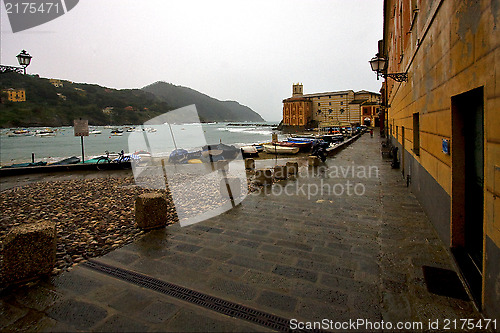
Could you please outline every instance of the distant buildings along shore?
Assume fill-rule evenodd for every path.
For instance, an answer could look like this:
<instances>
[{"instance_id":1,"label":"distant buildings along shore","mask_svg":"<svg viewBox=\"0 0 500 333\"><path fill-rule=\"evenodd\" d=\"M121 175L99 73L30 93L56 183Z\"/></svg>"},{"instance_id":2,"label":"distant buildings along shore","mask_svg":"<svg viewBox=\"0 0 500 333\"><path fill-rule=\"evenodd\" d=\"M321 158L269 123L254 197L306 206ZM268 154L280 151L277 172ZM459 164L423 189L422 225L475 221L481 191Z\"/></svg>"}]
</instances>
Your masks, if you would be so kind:
<instances>
[{"instance_id":1,"label":"distant buildings along shore","mask_svg":"<svg viewBox=\"0 0 500 333\"><path fill-rule=\"evenodd\" d=\"M307 94L303 95L303 85L298 83L293 85L292 92L292 97L283 100L283 126L291 128L321 128L337 126L365 125L368 126L378 126L379 122L380 100L381 94L364 90L356 92L352 90L329 92Z\"/></svg>"}]
</instances>

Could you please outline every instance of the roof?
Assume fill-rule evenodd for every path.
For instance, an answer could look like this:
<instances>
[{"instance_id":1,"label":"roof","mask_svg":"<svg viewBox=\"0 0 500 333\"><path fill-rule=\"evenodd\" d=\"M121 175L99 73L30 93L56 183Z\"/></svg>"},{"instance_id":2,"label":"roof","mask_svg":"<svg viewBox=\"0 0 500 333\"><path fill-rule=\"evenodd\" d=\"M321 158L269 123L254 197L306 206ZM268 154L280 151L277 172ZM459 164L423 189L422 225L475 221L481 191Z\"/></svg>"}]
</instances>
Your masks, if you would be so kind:
<instances>
[{"instance_id":1,"label":"roof","mask_svg":"<svg viewBox=\"0 0 500 333\"><path fill-rule=\"evenodd\" d=\"M356 99L352 100L349 104L362 104L362 103L367 101L369 99Z\"/></svg>"},{"instance_id":2,"label":"roof","mask_svg":"<svg viewBox=\"0 0 500 333\"><path fill-rule=\"evenodd\" d=\"M320 93L306 94L302 96L307 97L318 97L332 95L342 95L350 93L354 93L354 91L352 90L345 90L345 91L327 92Z\"/></svg>"},{"instance_id":3,"label":"roof","mask_svg":"<svg viewBox=\"0 0 500 333\"><path fill-rule=\"evenodd\" d=\"M302 96L297 96L295 97L291 97L283 100L283 102L287 102L302 101L309 101L309 99Z\"/></svg>"},{"instance_id":4,"label":"roof","mask_svg":"<svg viewBox=\"0 0 500 333\"><path fill-rule=\"evenodd\" d=\"M357 94L367 94L380 95L380 93L367 91L365 90L361 90L354 93Z\"/></svg>"}]
</instances>

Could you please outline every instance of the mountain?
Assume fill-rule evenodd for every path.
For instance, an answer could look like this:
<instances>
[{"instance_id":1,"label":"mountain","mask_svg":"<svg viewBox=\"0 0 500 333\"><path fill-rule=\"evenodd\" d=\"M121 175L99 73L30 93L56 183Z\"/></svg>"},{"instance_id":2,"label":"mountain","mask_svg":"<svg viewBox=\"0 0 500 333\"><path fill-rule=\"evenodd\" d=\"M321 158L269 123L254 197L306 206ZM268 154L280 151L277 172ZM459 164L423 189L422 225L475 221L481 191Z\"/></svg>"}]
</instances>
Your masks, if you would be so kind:
<instances>
[{"instance_id":1,"label":"mountain","mask_svg":"<svg viewBox=\"0 0 500 333\"><path fill-rule=\"evenodd\" d=\"M206 122L209 121L239 121L243 122L247 121L258 122L266 121L260 115L248 107L240 104L235 101L221 101L187 87L173 85L173 84L160 81L142 88L143 90L153 94L172 107L177 108L183 107L188 105L195 104L201 120Z\"/></svg>"},{"instance_id":2,"label":"mountain","mask_svg":"<svg viewBox=\"0 0 500 333\"><path fill-rule=\"evenodd\" d=\"M250 109L235 102L222 102L191 89L160 83L156 83L142 89L113 89L93 84L76 83L64 80L54 80L42 78L37 75L24 75L16 73L2 73L0 77L1 102L0 107L0 127L63 126L73 125L73 120L79 118L88 119L90 125L138 125L174 109L195 103L199 111L202 121L264 121L261 117ZM26 102L12 102L7 100L7 93L2 91L9 88L25 90ZM165 92L164 85L175 87Z\"/></svg>"}]
</instances>

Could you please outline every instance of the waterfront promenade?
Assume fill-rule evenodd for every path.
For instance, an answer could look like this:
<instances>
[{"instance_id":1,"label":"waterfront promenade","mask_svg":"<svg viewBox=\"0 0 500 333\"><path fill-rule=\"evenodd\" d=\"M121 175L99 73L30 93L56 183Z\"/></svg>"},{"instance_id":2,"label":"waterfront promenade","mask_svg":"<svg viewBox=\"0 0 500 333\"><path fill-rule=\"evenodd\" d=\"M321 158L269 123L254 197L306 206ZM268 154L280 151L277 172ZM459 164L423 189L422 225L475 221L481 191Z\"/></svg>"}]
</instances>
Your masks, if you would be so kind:
<instances>
[{"instance_id":1,"label":"waterfront promenade","mask_svg":"<svg viewBox=\"0 0 500 333\"><path fill-rule=\"evenodd\" d=\"M131 271L141 273L128 281L92 269L84 264L60 275L12 290L3 290L0 300L0 330L56 331L270 331L272 327L241 319L234 318L157 291L168 282L198 292L201 298L210 295L226 301L229 307L237 304L298 323L326 319L341 323L363 319L375 325L381 322L414 322L423 324L406 331L429 330L429 322L438 322L440 331L447 320L466 318L478 321L481 317L469 299L453 283L453 261L415 198L407 188L399 170L392 170L389 161L380 157L380 138L365 135L314 171L302 167L298 179L277 183L272 190L257 192L248 196L241 205L217 217L182 229L178 224L148 233L141 239L94 260L98 264L104 264L119 268L118 273ZM150 283L141 287L133 283L138 277L145 282L145 276L151 277ZM257 166L273 165L274 161L257 161ZM369 327L360 326L358 331L368 331Z\"/></svg>"}]
</instances>

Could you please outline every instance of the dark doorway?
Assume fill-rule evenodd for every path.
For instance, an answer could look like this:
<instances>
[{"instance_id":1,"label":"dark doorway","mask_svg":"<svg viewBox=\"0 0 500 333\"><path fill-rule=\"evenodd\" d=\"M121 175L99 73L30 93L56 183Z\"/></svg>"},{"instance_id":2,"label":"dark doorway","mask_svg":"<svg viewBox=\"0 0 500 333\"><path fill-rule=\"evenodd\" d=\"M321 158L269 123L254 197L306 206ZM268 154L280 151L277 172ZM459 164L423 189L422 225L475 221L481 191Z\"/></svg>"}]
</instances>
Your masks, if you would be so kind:
<instances>
[{"instance_id":1,"label":"dark doorway","mask_svg":"<svg viewBox=\"0 0 500 333\"><path fill-rule=\"evenodd\" d=\"M484 116L483 87L452 97L452 227L452 249L458 264L478 307L481 303L483 263L483 240L484 178Z\"/></svg>"}]
</instances>

